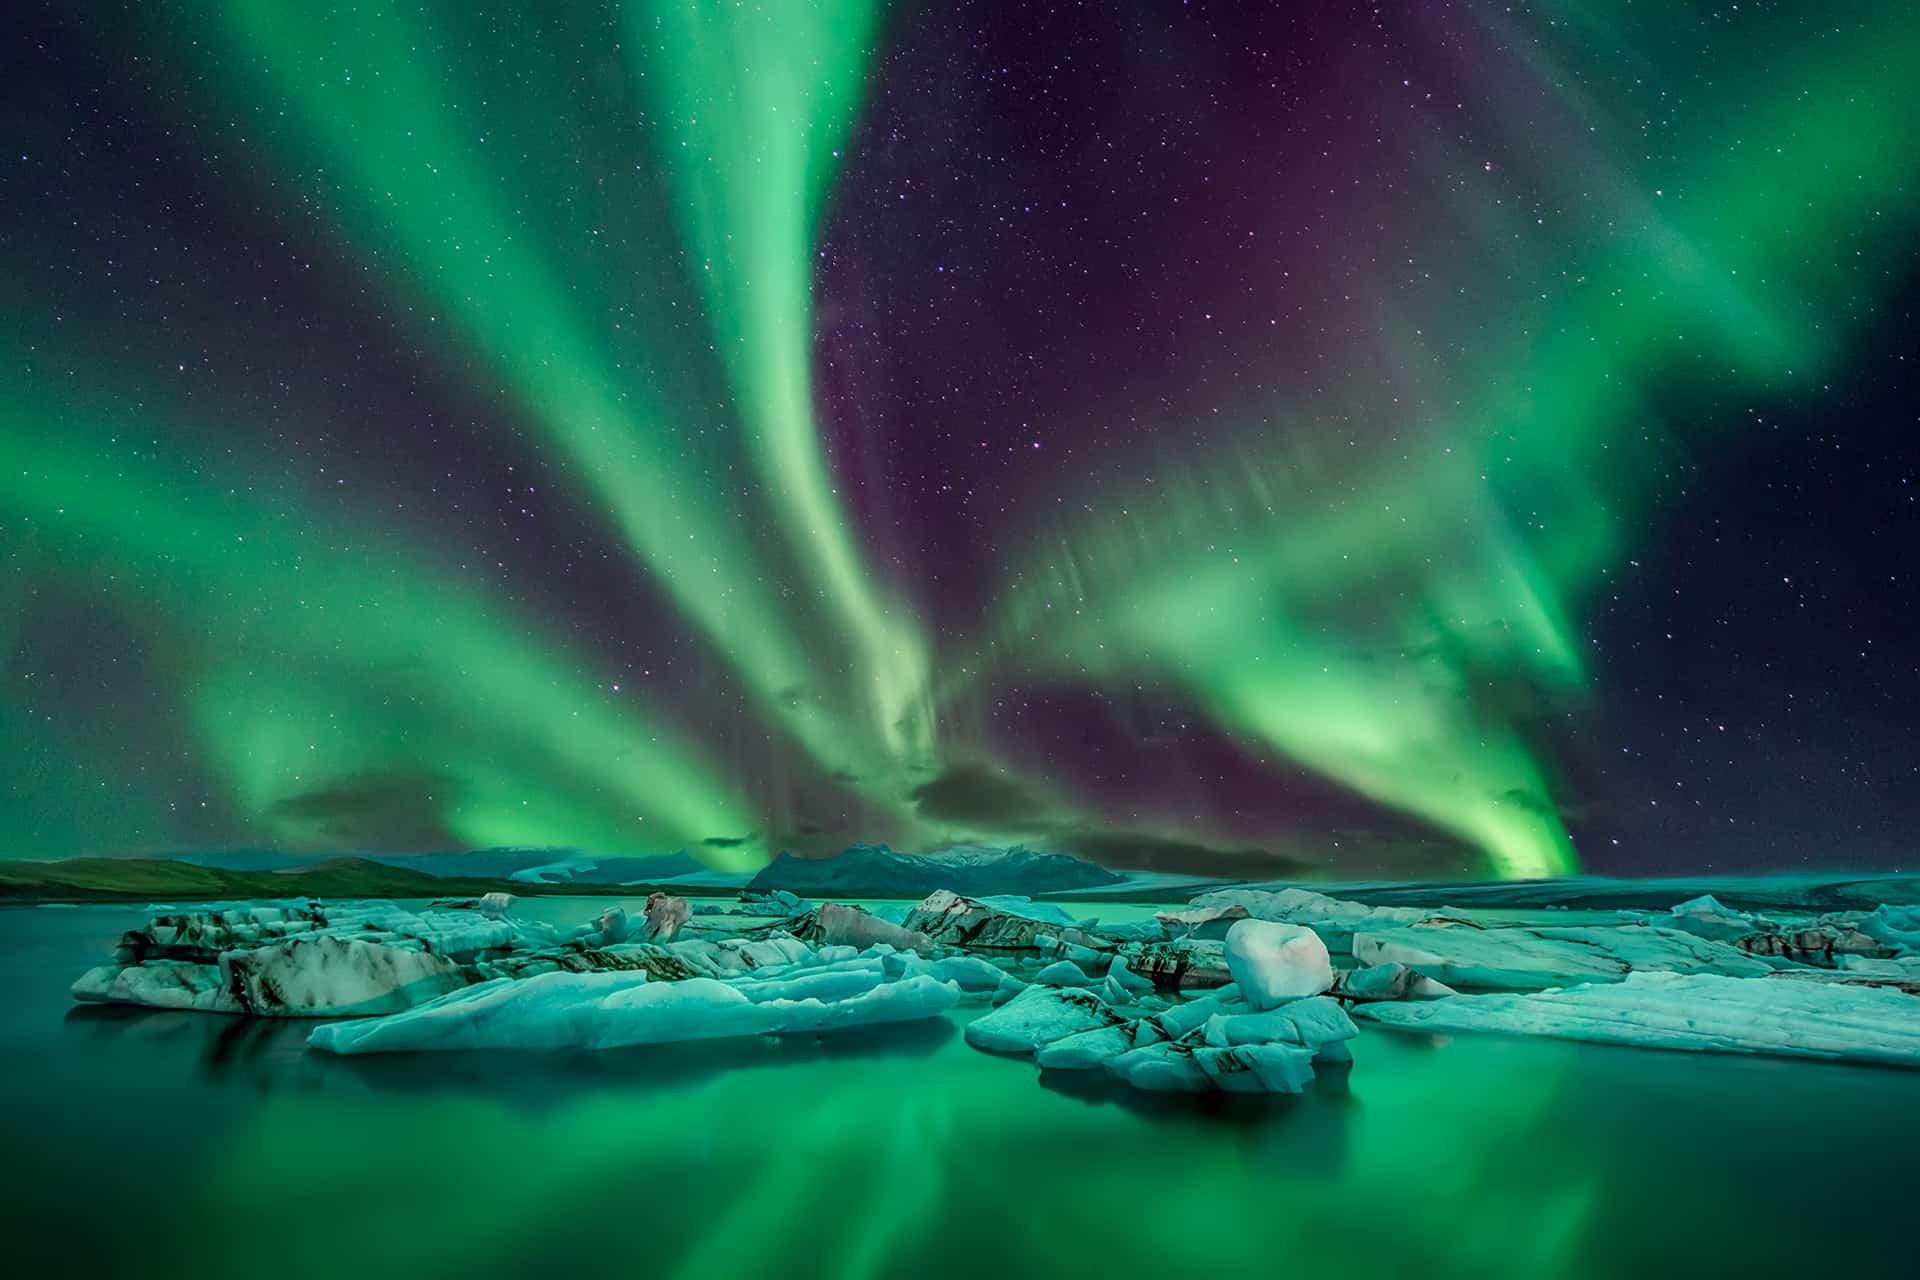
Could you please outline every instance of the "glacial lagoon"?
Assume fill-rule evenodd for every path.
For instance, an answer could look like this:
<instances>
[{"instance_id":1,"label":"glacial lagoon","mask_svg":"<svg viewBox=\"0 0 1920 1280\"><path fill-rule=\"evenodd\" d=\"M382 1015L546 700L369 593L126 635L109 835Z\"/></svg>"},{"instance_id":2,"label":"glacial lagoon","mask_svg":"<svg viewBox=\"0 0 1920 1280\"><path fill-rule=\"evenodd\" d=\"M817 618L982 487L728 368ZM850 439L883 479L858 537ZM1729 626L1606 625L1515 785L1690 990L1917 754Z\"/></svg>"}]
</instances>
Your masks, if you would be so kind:
<instances>
[{"instance_id":1,"label":"glacial lagoon","mask_svg":"<svg viewBox=\"0 0 1920 1280\"><path fill-rule=\"evenodd\" d=\"M586 1053L434 1053L339 1057L308 1050L312 1024L74 1004L67 987L147 913L120 905L0 910L0 976L12 996L0 1010L0 1125L11 1141L4 1196L6 1235L27 1274L398 1275L868 1276L1322 1274L1350 1277L1530 1276L1903 1274L1912 1266L1911 1193L1920 1183L1920 1072L1731 1054L1689 1054L1487 1034L1423 1035L1362 1023L1350 1068L1327 1070L1299 1097L1146 1094L967 1047L961 1029L985 1008L965 1005L929 1021L821 1036L768 1037ZM593 917L607 897L525 899L515 910L559 925ZM1151 915L1153 904L1078 904L1110 921Z\"/></svg>"}]
</instances>

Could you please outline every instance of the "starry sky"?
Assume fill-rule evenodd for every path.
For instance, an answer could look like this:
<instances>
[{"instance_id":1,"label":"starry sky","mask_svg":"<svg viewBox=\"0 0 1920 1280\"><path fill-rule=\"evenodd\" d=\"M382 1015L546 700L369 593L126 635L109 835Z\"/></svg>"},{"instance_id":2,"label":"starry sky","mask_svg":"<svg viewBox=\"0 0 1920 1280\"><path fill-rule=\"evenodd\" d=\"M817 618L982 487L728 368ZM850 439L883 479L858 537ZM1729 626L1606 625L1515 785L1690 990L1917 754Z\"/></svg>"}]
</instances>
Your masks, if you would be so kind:
<instances>
[{"instance_id":1,"label":"starry sky","mask_svg":"<svg viewBox=\"0 0 1920 1280\"><path fill-rule=\"evenodd\" d=\"M1477 2L1338 3L557 0L540 3L24 3L0 59L0 326L0 856L36 857L234 847L396 852L535 843L632 854L687 848L724 870L881 839L908 850L1018 841L1123 866L1252 875L1522 876L1908 864L1920 811L1920 378L1916 378L1920 13L1907 3Z\"/></svg>"}]
</instances>

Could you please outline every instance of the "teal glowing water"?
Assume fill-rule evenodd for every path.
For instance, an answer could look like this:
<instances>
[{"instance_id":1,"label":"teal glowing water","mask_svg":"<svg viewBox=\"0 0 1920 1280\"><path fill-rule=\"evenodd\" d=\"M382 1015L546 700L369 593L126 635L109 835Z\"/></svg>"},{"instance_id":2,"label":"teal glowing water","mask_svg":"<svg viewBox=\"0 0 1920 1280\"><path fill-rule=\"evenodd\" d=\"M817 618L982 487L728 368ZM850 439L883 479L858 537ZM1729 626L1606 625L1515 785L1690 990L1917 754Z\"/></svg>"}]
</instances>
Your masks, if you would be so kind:
<instances>
[{"instance_id":1,"label":"teal glowing water","mask_svg":"<svg viewBox=\"0 0 1920 1280\"><path fill-rule=\"evenodd\" d=\"M1298 1274L1361 1277L1798 1274L1839 1265L1865 1274L1904 1274L1912 1259L1909 1204L1920 1166L1920 1073L1485 1037L1442 1041L1364 1030L1351 1073L1298 1100L1148 1099L1046 1088L1030 1063L975 1053L958 1038L959 1019L827 1043L704 1045L581 1056L458 1055L343 1060L305 1052L303 1025L71 1006L65 987L141 914L126 907L0 910L0 1129L9 1143L0 1221L23 1274L306 1276L396 1275L875 1276ZM545 900L527 909L570 921L605 906L604 900Z\"/></svg>"}]
</instances>

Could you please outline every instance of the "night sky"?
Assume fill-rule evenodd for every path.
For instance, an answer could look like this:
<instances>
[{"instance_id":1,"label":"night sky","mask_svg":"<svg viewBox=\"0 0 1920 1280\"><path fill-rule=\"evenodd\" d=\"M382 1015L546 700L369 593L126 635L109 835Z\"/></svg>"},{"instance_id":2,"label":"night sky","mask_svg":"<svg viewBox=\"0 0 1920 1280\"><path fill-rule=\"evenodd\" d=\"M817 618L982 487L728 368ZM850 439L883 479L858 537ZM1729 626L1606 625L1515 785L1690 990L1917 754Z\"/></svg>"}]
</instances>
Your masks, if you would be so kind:
<instances>
[{"instance_id":1,"label":"night sky","mask_svg":"<svg viewBox=\"0 0 1920 1280\"><path fill-rule=\"evenodd\" d=\"M1809 3L873 3L868 0L552 0L539 4L23 3L0 53L0 326L0 856L36 857L255 846L322 853L555 844L623 854L689 848L723 869L880 839L909 850L1018 841L1123 865L1249 874L1445 876L1909 866L1920 815L1920 251L1920 11L1906 0Z\"/></svg>"}]
</instances>

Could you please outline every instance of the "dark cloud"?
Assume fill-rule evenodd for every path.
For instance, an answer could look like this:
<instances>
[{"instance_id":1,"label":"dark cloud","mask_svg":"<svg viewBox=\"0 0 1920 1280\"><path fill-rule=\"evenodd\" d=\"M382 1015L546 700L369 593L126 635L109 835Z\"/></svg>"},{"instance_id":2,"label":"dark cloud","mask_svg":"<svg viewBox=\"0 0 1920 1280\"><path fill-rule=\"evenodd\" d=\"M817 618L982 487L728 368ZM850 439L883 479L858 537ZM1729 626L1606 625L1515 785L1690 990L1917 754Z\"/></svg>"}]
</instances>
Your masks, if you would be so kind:
<instances>
[{"instance_id":1,"label":"dark cloud","mask_svg":"<svg viewBox=\"0 0 1920 1280\"><path fill-rule=\"evenodd\" d=\"M927 819L988 827L1033 829L1046 824L1047 805L1027 788L975 763L954 766L909 792L919 814Z\"/></svg>"},{"instance_id":2,"label":"dark cloud","mask_svg":"<svg viewBox=\"0 0 1920 1280\"><path fill-rule=\"evenodd\" d=\"M289 843L313 848L399 852L460 847L463 843L446 822L447 809L464 790L460 780L435 770L401 770L360 772L342 777L325 787L287 797L274 804L267 814Z\"/></svg>"},{"instance_id":3,"label":"dark cloud","mask_svg":"<svg viewBox=\"0 0 1920 1280\"><path fill-rule=\"evenodd\" d=\"M1277 879L1295 877L1319 870L1312 862L1260 848L1224 848L1181 839L1114 831L1074 833L1062 836L1050 846L1117 870L1145 870L1248 879Z\"/></svg>"}]
</instances>

